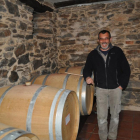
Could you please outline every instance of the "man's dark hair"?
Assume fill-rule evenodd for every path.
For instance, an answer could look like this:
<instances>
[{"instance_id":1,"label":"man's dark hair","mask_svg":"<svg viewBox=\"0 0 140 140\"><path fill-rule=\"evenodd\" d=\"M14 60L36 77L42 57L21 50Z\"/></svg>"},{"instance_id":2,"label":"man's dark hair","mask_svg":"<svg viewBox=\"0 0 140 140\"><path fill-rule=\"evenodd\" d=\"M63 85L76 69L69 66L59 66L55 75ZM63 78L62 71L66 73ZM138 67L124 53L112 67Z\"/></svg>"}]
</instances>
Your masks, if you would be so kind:
<instances>
[{"instance_id":1,"label":"man's dark hair","mask_svg":"<svg viewBox=\"0 0 140 140\"><path fill-rule=\"evenodd\" d=\"M111 35L109 31L107 30L104 30L100 31L98 35L98 39L99 39L99 35L102 33L103 34L108 33L110 38L111 38Z\"/></svg>"}]
</instances>

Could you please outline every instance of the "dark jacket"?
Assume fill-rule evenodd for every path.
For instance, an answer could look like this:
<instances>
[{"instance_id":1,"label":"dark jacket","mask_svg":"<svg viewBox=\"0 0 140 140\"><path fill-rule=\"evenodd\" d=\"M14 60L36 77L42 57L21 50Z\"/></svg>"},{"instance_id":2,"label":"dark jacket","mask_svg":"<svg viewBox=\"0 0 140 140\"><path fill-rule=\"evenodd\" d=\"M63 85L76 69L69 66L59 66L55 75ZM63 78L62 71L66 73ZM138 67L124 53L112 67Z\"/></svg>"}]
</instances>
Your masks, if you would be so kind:
<instances>
[{"instance_id":1,"label":"dark jacket","mask_svg":"<svg viewBox=\"0 0 140 140\"><path fill-rule=\"evenodd\" d=\"M129 81L130 73L130 68L127 60L122 50L118 47L114 46L110 43L110 49L107 55L106 62L105 60L102 56L101 53L100 49L99 51L100 46L97 46L97 48L90 52L87 58L87 59L83 72L84 79L88 78L86 77L91 77L93 71L94 75L94 80L95 86L102 88L109 89L113 89L119 87L117 86L121 86L124 90L127 86Z\"/></svg>"}]
</instances>

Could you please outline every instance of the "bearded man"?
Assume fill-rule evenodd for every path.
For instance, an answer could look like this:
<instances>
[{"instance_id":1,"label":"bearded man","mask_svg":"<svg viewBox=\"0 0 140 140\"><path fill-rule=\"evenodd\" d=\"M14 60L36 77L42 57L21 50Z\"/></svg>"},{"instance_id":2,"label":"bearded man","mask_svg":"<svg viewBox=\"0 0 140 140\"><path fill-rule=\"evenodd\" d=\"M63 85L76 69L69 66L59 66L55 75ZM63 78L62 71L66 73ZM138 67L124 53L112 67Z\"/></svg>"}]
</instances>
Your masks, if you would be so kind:
<instances>
[{"instance_id":1,"label":"bearded man","mask_svg":"<svg viewBox=\"0 0 140 140\"><path fill-rule=\"evenodd\" d=\"M88 85L89 84L94 84L96 88L96 92L97 112L98 124L99 130L99 134L100 140L107 140L107 138L112 140L116 140L117 139L117 135L119 120L119 114L121 110L121 102L122 90L124 90L127 86L129 81L130 75L130 68L127 60L122 50L118 47L111 44L111 40L112 40L110 32L106 30L103 30L99 32L98 36L98 40L99 44L96 49L95 49L89 53L86 62L83 72L83 74L84 78ZM107 125L108 109L110 106L110 112L111 116L109 129L108 131ZM91 76L93 71L94 75L94 82Z\"/></svg>"}]
</instances>

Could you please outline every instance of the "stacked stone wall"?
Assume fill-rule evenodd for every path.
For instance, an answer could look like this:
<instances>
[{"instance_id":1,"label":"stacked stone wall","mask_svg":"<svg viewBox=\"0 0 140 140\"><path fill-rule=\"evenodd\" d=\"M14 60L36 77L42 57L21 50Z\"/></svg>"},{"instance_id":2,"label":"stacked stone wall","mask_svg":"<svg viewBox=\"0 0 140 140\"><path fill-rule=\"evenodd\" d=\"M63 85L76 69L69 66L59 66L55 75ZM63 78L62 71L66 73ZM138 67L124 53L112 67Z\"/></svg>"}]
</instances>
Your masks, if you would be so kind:
<instances>
[{"instance_id":1,"label":"stacked stone wall","mask_svg":"<svg viewBox=\"0 0 140 140\"><path fill-rule=\"evenodd\" d=\"M30 54L33 50L33 34L32 36L33 28L32 20L33 18L33 9L30 7L26 6L20 2L16 0L0 0L0 87L12 84L17 84L22 83L28 79L29 79L32 69L30 61Z\"/></svg>"},{"instance_id":2,"label":"stacked stone wall","mask_svg":"<svg viewBox=\"0 0 140 140\"><path fill-rule=\"evenodd\" d=\"M56 24L59 29L57 33L58 47L59 54L58 55L58 62L59 60L58 66L61 67L69 66L84 65L86 60L87 54L92 50L98 45L98 32L103 29L107 29L111 32L112 36L112 44L121 47L126 55L127 58L131 67L131 79L138 81L140 81L140 0L133 0L127 1L111 2L103 2L86 5L82 5L62 8L57 10L57 20Z\"/></svg>"},{"instance_id":3,"label":"stacked stone wall","mask_svg":"<svg viewBox=\"0 0 140 140\"><path fill-rule=\"evenodd\" d=\"M61 8L56 10L57 14L57 20L56 24L57 28L58 63L58 67L80 66L84 66L88 53L95 48L98 44L98 34L102 29L106 29L110 31L112 36L112 44L120 47L124 52L129 62L131 69L131 76L129 84L127 89L123 92L122 101L123 109L140 110L140 69L140 0L120 0L122 1L117 1L103 2L84 5L78 5L69 7Z\"/></svg>"},{"instance_id":4,"label":"stacked stone wall","mask_svg":"<svg viewBox=\"0 0 140 140\"><path fill-rule=\"evenodd\" d=\"M54 13L48 12L44 12L46 13L38 13L34 14L34 18L33 22L34 28L33 34L34 38L33 39L35 46L34 55L33 53L34 62L33 60L34 68L34 72L33 74L39 73L40 74L46 74L51 73L55 71L57 67L57 59L58 55L56 39L55 32L56 32L55 23L56 17Z\"/></svg>"},{"instance_id":5,"label":"stacked stone wall","mask_svg":"<svg viewBox=\"0 0 140 140\"><path fill-rule=\"evenodd\" d=\"M57 67L57 55L58 57L57 44L55 34L56 31L55 24L56 17L54 13L49 12L41 13L35 13L32 8L22 3L17 0L0 0L0 56L0 87L13 84L22 84L29 80L33 75L38 74L42 74L51 73L55 71Z\"/></svg>"}]
</instances>

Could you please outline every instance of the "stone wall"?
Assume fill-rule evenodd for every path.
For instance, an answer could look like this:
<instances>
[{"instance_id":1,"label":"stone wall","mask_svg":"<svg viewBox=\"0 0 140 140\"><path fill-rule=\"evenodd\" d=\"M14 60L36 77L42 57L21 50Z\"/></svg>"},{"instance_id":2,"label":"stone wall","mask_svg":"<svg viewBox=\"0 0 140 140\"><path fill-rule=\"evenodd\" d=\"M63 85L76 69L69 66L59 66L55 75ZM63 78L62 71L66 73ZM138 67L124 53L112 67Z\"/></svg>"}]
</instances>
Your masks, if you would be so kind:
<instances>
[{"instance_id":1,"label":"stone wall","mask_svg":"<svg viewBox=\"0 0 140 140\"><path fill-rule=\"evenodd\" d=\"M122 109L125 110L133 110L140 111L140 82L136 81L132 81L132 79L129 83L127 88L125 88L127 89L123 91L122 100Z\"/></svg>"},{"instance_id":2,"label":"stone wall","mask_svg":"<svg viewBox=\"0 0 140 140\"><path fill-rule=\"evenodd\" d=\"M33 9L21 3L17 0L0 0L0 56L0 87L13 84L22 84L29 80L33 75L38 74L44 74L51 73L56 70L57 66L57 59L58 55L56 37L55 33L56 31L55 22L56 18L55 14L50 12L40 13L33 13Z\"/></svg>"},{"instance_id":3,"label":"stone wall","mask_svg":"<svg viewBox=\"0 0 140 140\"><path fill-rule=\"evenodd\" d=\"M33 27L32 21L33 17L33 9L27 6L26 6L18 1L14 0L0 0L0 87L7 85L9 85L15 83L15 84L22 83L28 79L29 79L32 69L30 61L30 54L33 50L32 43L33 35L32 37Z\"/></svg>"},{"instance_id":4,"label":"stone wall","mask_svg":"<svg viewBox=\"0 0 140 140\"><path fill-rule=\"evenodd\" d=\"M56 32L55 23L56 17L54 13L48 12L44 12L46 13L38 13L34 14L34 21L33 19L34 30L33 34L34 38L33 39L35 46L34 55L33 53L34 61L33 60L34 67L34 74L38 73L40 74L44 74L51 73L55 71L57 67L57 59L58 55L55 32Z\"/></svg>"},{"instance_id":5,"label":"stone wall","mask_svg":"<svg viewBox=\"0 0 140 140\"><path fill-rule=\"evenodd\" d=\"M95 48L98 44L97 40L98 36L98 32L103 29L106 29L110 31L112 35L112 44L121 47L124 52L129 62L131 69L131 78L127 89L123 92L122 101L123 109L140 110L140 69L140 0L121 0L119 1L102 2L84 5L78 5L69 7L61 8L56 10L57 16L57 20L56 24L57 28L57 34L58 58L58 67L79 66L84 66L88 53Z\"/></svg>"},{"instance_id":6,"label":"stone wall","mask_svg":"<svg viewBox=\"0 0 140 140\"><path fill-rule=\"evenodd\" d=\"M56 15L50 12L40 13L35 13L33 16L33 9L21 3L17 0L0 0L0 39L1 37L0 44L0 87L13 84L19 84L24 83L30 79L33 75L38 74L42 74L51 73L56 70L57 66L57 58L58 54L55 34L56 30L54 22L56 19Z\"/></svg>"},{"instance_id":7,"label":"stone wall","mask_svg":"<svg viewBox=\"0 0 140 140\"><path fill-rule=\"evenodd\" d=\"M58 64L59 67L65 66L69 66L84 65L88 53L92 50L97 46L97 36L99 31L103 29L107 29L111 32L112 36L112 44L121 47L126 55L127 58L131 67L131 79L135 80L140 81L140 0L132 0L130 1L108 2L97 3L86 5L82 5L62 8L57 10L57 20L56 24L58 28L57 35L59 55L58 56L59 63Z\"/></svg>"}]
</instances>

